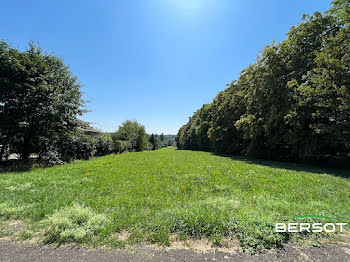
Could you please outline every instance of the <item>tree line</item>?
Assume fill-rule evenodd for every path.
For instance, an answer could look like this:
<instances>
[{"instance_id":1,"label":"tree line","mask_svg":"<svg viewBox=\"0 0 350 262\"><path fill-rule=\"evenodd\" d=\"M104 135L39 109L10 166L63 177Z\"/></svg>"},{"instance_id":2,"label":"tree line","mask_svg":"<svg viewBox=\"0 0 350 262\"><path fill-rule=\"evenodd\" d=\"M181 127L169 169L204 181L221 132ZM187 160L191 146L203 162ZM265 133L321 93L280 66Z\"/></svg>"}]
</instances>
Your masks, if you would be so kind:
<instances>
[{"instance_id":1,"label":"tree line","mask_svg":"<svg viewBox=\"0 0 350 262\"><path fill-rule=\"evenodd\" d=\"M116 133L111 133L111 139L116 147L116 152L122 152L126 151L131 152L135 151L152 150L156 150L168 146L174 146L175 135L165 135L162 133L158 138L158 135L153 133L150 135L146 133L144 126L140 124L136 121L127 120L120 126Z\"/></svg>"},{"instance_id":2,"label":"tree line","mask_svg":"<svg viewBox=\"0 0 350 262\"><path fill-rule=\"evenodd\" d=\"M69 162L75 159L87 159L93 156L99 156L114 153L158 149L169 144L162 133L160 138L152 138L146 134L145 127L135 121L125 121L114 134L106 134L87 135L83 130L89 126L77 118L87 111L85 106L86 102L82 98L81 85L77 78L64 63L61 59L52 54L46 53L38 46L31 42L25 52L12 47L4 41L0 41L0 162L7 161L10 155L15 153L19 155L22 160L28 159L31 154L36 155L38 160L42 163L51 165Z\"/></svg>"},{"instance_id":3,"label":"tree line","mask_svg":"<svg viewBox=\"0 0 350 262\"><path fill-rule=\"evenodd\" d=\"M324 13L316 12L312 15L304 15L302 21L297 25L292 27L287 34L287 39L279 43L274 42L264 48L255 63L251 64L241 72L238 80L234 81L215 97L212 103L203 105L178 132L176 139L177 146L181 149L202 150L228 154L244 154L271 159L297 160L318 160L328 158L349 159L350 155L350 21L350 0L337 0L332 2L332 7Z\"/></svg>"}]
</instances>

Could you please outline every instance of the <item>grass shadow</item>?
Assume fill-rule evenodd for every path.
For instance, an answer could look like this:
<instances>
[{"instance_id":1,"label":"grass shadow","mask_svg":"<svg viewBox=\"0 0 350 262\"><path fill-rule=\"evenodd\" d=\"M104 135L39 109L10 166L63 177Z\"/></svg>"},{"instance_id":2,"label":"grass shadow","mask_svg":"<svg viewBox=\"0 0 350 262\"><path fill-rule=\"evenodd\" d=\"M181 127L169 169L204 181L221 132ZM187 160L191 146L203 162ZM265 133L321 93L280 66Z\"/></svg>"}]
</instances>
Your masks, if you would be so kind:
<instances>
[{"instance_id":1,"label":"grass shadow","mask_svg":"<svg viewBox=\"0 0 350 262\"><path fill-rule=\"evenodd\" d=\"M230 158L234 160L242 161L250 164L254 164L266 166L270 167L295 171L303 171L318 174L327 174L341 177L345 178L350 179L350 160L348 161L349 163L345 162L341 162L338 167L336 166L337 162L318 161L302 162L287 162L270 160L266 160L258 158L239 155L231 155L225 154L211 153L214 155L223 157Z\"/></svg>"},{"instance_id":2,"label":"grass shadow","mask_svg":"<svg viewBox=\"0 0 350 262\"><path fill-rule=\"evenodd\" d=\"M23 160L17 159L12 159L5 162L1 162L0 165L0 173L17 172L24 172L32 170L33 168L37 166L37 161L34 159Z\"/></svg>"}]
</instances>

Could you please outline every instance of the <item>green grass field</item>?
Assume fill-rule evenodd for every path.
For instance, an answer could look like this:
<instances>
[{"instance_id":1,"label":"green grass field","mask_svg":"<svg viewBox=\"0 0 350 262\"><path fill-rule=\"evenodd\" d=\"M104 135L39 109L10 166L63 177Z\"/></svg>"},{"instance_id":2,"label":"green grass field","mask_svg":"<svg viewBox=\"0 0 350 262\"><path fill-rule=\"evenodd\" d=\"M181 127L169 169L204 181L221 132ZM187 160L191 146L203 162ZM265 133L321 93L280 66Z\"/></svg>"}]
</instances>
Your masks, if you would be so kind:
<instances>
[{"instance_id":1,"label":"green grass field","mask_svg":"<svg viewBox=\"0 0 350 262\"><path fill-rule=\"evenodd\" d=\"M225 241L231 237L238 238L242 247L253 251L263 248L279 246L294 236L274 232L274 224L278 222L291 221L290 217L305 215L321 215L336 218L337 222L350 223L350 172L265 161L252 162L239 157L219 156L206 152L184 151L169 147L160 150L107 156L49 168L39 168L24 172L14 172L0 173L0 236L9 235L6 221L21 220L27 227L20 237L25 238L40 237L45 243L67 243L74 242L97 246L103 245L116 247L143 242L169 245L173 235L182 240L192 238L207 238L214 245L225 245ZM118 238L118 232L128 237Z\"/></svg>"}]
</instances>

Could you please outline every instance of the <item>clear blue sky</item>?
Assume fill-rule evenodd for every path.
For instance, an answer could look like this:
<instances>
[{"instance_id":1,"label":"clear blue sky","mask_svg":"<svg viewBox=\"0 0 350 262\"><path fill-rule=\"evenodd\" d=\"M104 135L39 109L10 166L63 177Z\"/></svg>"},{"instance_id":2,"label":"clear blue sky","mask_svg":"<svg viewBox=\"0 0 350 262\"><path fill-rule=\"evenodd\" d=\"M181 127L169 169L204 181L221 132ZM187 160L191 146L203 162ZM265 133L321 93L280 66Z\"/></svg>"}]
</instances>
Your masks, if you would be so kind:
<instances>
[{"instance_id":1,"label":"clear blue sky","mask_svg":"<svg viewBox=\"0 0 350 262\"><path fill-rule=\"evenodd\" d=\"M186 123L188 119L202 104L211 102L217 93L238 77L240 71L255 60L256 56L261 49L275 39L279 41L284 39L289 28L301 20L301 14L327 10L330 6L330 1L322 0L265 0L109 0L76 0L62 1L9 0L1 1L0 38L22 50L30 40L38 42L43 49L62 57L83 84L84 98L91 101L88 105L90 111L82 119L95 123L94 126L104 131L115 131L120 123L128 119L135 119L145 125L147 132L176 134L179 127Z\"/></svg>"}]
</instances>

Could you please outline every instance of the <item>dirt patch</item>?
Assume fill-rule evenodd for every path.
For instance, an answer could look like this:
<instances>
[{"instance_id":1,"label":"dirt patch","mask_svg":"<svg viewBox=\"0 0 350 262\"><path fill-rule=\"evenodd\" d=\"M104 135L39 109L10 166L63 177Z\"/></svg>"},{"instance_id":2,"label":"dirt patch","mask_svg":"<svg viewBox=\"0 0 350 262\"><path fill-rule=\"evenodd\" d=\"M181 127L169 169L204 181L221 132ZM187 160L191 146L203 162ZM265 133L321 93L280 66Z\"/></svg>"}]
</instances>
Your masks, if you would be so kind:
<instances>
[{"instance_id":1,"label":"dirt patch","mask_svg":"<svg viewBox=\"0 0 350 262\"><path fill-rule=\"evenodd\" d=\"M119 232L112 235L112 239L113 238L119 241L126 241L130 238L131 234L130 233L126 231L121 231L123 232Z\"/></svg>"},{"instance_id":2,"label":"dirt patch","mask_svg":"<svg viewBox=\"0 0 350 262\"><path fill-rule=\"evenodd\" d=\"M238 241L230 239L224 239L223 241L227 243L224 247L219 247L213 246L213 244L206 239L197 239L193 240L177 241L171 243L171 246L166 249L187 249L195 252L202 253L209 253L218 251L227 253L231 254L235 254L240 251L242 251Z\"/></svg>"},{"instance_id":3,"label":"dirt patch","mask_svg":"<svg viewBox=\"0 0 350 262\"><path fill-rule=\"evenodd\" d=\"M8 226L11 232L15 233L19 233L25 230L26 228L25 223L24 225L23 221L19 220L11 220L7 221Z\"/></svg>"},{"instance_id":4,"label":"dirt patch","mask_svg":"<svg viewBox=\"0 0 350 262\"><path fill-rule=\"evenodd\" d=\"M26 230L26 227L24 222L20 220L7 220L5 221L0 221L0 237L2 238L6 237L7 238L10 236L17 235L21 233Z\"/></svg>"},{"instance_id":5,"label":"dirt patch","mask_svg":"<svg viewBox=\"0 0 350 262\"><path fill-rule=\"evenodd\" d=\"M205 238L197 239L190 239L182 240L175 234L170 235L170 246L162 247L164 246L150 245L145 245L145 247L149 247L158 250L165 250L169 251L174 250L187 250L192 251L198 253L205 253L222 252L230 254L235 254L239 252L242 252L242 248L240 247L238 239L234 237L226 237L222 239L222 245L218 246L213 245L211 241Z\"/></svg>"}]
</instances>

